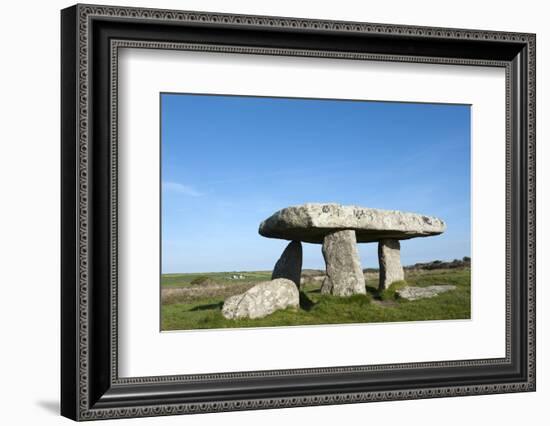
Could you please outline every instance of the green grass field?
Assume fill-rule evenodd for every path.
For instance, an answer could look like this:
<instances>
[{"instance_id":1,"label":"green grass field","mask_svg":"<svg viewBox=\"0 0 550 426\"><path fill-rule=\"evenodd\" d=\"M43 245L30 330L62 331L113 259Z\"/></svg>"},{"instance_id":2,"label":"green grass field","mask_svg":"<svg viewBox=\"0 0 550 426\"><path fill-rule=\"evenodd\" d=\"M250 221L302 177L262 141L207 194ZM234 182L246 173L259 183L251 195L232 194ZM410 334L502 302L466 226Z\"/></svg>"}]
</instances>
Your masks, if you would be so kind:
<instances>
[{"instance_id":1,"label":"green grass field","mask_svg":"<svg viewBox=\"0 0 550 426\"><path fill-rule=\"evenodd\" d=\"M320 282L310 281L304 285L300 295L300 309L289 309L277 312L267 317L260 319L226 320L221 313L223 302L230 295L244 292L257 282L270 279L271 273L267 271L190 274L163 274L161 282L163 295L161 310L161 330L175 330L307 325L382 322L460 319L470 319L470 268L462 268L434 271L423 271L406 274L406 285L417 286L426 286L438 284L454 284L456 289L429 299L413 301L402 300L396 297L394 289L390 288L381 294L377 291L378 279L367 279L367 295L359 295L343 298L320 294ZM238 279L230 279L235 274L244 276ZM395 286L405 285L402 281Z\"/></svg>"}]
</instances>

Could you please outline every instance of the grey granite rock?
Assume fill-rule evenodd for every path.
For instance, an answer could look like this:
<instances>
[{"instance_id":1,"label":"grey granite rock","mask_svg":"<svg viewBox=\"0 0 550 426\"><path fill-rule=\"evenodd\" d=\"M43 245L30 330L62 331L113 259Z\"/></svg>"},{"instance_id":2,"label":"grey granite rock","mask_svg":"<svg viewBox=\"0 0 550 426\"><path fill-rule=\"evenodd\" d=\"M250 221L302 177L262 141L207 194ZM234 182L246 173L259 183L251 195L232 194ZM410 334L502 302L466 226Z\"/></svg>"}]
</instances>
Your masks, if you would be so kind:
<instances>
[{"instance_id":1,"label":"grey granite rock","mask_svg":"<svg viewBox=\"0 0 550 426\"><path fill-rule=\"evenodd\" d=\"M445 230L446 224L439 218L406 212L369 208L349 205L309 203L304 205L288 207L278 211L261 223L259 229L259 233L266 237L300 241L314 243L322 243L325 236L335 231L348 229L355 231L357 242L371 242L383 239L407 239L441 234Z\"/></svg>"},{"instance_id":2,"label":"grey granite rock","mask_svg":"<svg viewBox=\"0 0 550 426\"><path fill-rule=\"evenodd\" d=\"M280 278L273 280L259 283L242 294L229 297L224 303L222 310L222 314L225 318L230 319L248 318L253 319L266 317L276 311L292 307L299 308L299 291L295 283L287 279Z\"/></svg>"},{"instance_id":3,"label":"grey granite rock","mask_svg":"<svg viewBox=\"0 0 550 426\"><path fill-rule=\"evenodd\" d=\"M275 266L272 273L272 279L285 278L294 282L299 289L300 287L302 264L302 244L298 241L293 241L288 244Z\"/></svg>"},{"instance_id":4,"label":"grey granite rock","mask_svg":"<svg viewBox=\"0 0 550 426\"><path fill-rule=\"evenodd\" d=\"M322 250L326 265L326 277L322 284L321 291L324 294L330 294L338 296L350 296L356 294L366 294L366 290L365 281L359 259L355 234L354 230L344 230L327 234L324 239Z\"/></svg>"},{"instance_id":5,"label":"grey granite rock","mask_svg":"<svg viewBox=\"0 0 550 426\"><path fill-rule=\"evenodd\" d=\"M404 299L412 301L425 298L430 298L442 293L449 291L455 290L457 286L451 285L432 285L434 286L422 287L412 287L408 286L396 291L396 294L400 297Z\"/></svg>"},{"instance_id":6,"label":"grey granite rock","mask_svg":"<svg viewBox=\"0 0 550 426\"><path fill-rule=\"evenodd\" d=\"M383 290L389 287L393 282L404 280L404 271L400 259L400 244L399 240L391 239L384 239L379 241L378 246L378 253L380 270L379 273L379 289Z\"/></svg>"}]
</instances>

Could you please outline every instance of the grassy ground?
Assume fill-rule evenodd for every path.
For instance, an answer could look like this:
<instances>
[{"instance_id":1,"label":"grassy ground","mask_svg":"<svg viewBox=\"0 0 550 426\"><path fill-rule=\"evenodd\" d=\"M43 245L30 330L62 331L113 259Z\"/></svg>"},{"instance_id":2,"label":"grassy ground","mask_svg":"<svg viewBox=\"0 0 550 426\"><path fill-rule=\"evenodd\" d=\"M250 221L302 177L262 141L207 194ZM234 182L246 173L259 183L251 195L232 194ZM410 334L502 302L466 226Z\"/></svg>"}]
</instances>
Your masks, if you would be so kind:
<instances>
[{"instance_id":1,"label":"grassy ground","mask_svg":"<svg viewBox=\"0 0 550 426\"><path fill-rule=\"evenodd\" d=\"M192 274L171 274L162 276L163 298L161 310L162 330L172 330L303 325L407 321L457 319L470 319L470 268L444 270L409 273L406 277L406 285L417 286L426 286L438 284L452 284L456 286L456 290L441 294L433 298L414 301L401 300L395 296L395 288L391 288L382 293L377 290L378 282L376 278L367 278L367 294L343 298L320 294L320 281L306 283L300 295L300 309L289 309L277 312L267 317L260 319L227 320L221 314L222 303L229 295L241 293L258 282L270 278L270 272L259 272ZM233 280L230 276L243 274L243 279ZM399 282L394 287L404 286L404 282Z\"/></svg>"}]
</instances>

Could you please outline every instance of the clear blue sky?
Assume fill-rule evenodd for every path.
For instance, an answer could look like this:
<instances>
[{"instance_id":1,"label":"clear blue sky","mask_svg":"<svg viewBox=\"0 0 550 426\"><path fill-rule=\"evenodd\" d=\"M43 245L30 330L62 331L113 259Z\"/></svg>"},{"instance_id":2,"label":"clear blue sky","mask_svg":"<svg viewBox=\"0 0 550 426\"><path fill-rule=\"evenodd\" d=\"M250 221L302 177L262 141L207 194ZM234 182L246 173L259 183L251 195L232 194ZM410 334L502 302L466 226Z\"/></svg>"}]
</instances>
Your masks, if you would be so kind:
<instances>
[{"instance_id":1,"label":"clear blue sky","mask_svg":"<svg viewBox=\"0 0 550 426\"><path fill-rule=\"evenodd\" d=\"M162 272L203 272L271 269L288 242L261 237L257 232L260 222L279 209L308 202L330 202L421 213L441 217L447 224L447 231L440 236L402 241L402 262L406 265L421 261L448 260L470 255L470 107L465 105L403 103L173 94L161 94L162 204ZM320 245L304 244L304 268L324 268ZM377 267L377 244L359 244L362 267Z\"/></svg>"}]
</instances>

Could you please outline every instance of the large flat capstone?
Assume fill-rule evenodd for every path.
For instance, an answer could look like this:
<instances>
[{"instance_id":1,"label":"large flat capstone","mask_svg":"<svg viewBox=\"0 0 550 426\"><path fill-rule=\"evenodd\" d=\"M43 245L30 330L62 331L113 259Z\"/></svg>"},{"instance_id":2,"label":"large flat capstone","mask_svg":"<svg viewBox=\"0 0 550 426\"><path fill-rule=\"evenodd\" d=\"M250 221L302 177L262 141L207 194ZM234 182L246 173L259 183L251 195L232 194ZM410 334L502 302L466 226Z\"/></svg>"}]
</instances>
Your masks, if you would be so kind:
<instances>
[{"instance_id":1,"label":"large flat capstone","mask_svg":"<svg viewBox=\"0 0 550 426\"><path fill-rule=\"evenodd\" d=\"M378 241L382 239L395 239L399 240L436 235L443 233L446 227L445 223L439 218L413 213L398 211L377 209L350 205L311 203L303 205L288 207L278 211L261 223L259 229L259 234L265 237L307 242L312 243L322 243L325 236L330 233L341 230L355 230L357 243Z\"/></svg>"}]
</instances>

